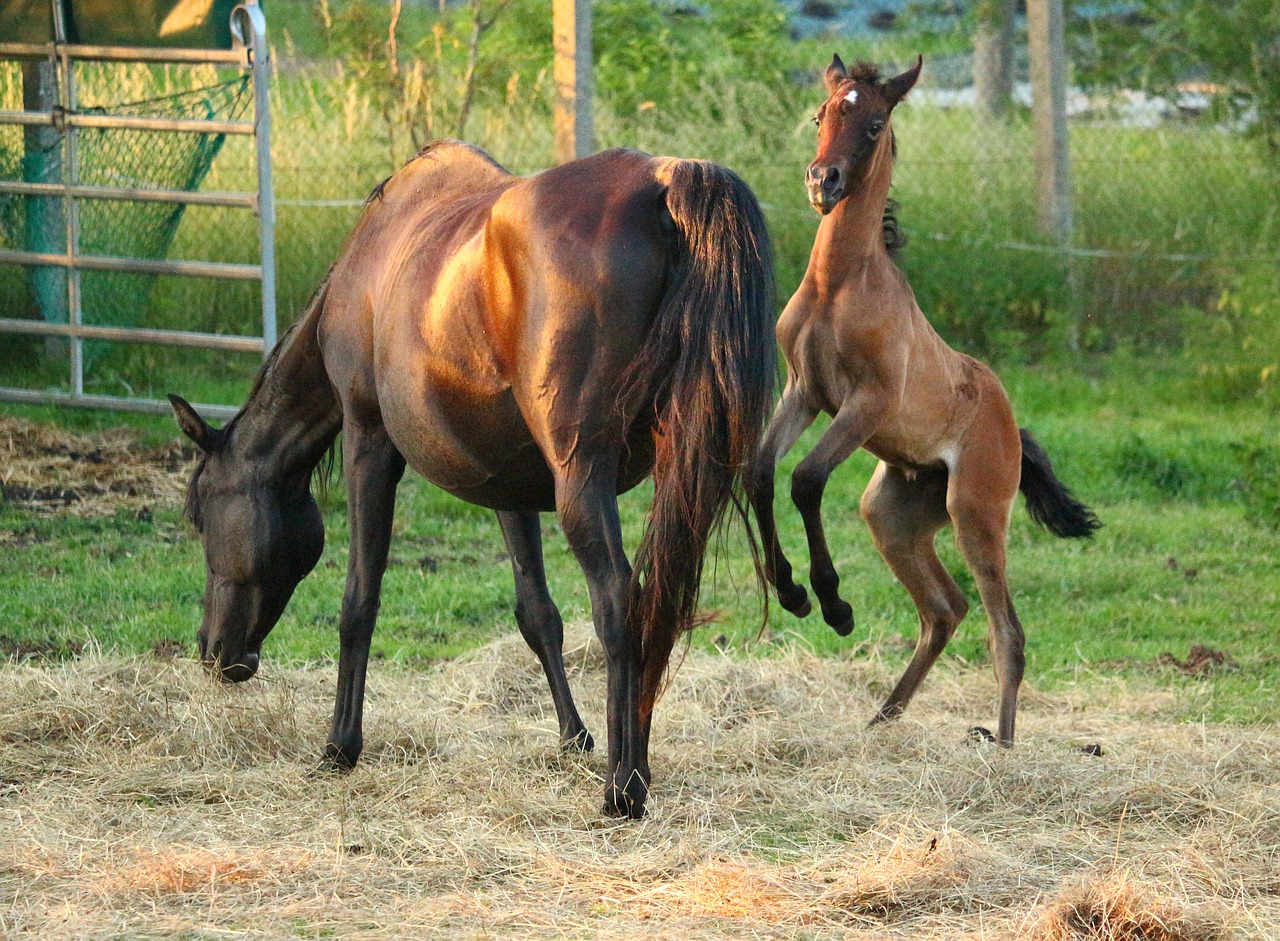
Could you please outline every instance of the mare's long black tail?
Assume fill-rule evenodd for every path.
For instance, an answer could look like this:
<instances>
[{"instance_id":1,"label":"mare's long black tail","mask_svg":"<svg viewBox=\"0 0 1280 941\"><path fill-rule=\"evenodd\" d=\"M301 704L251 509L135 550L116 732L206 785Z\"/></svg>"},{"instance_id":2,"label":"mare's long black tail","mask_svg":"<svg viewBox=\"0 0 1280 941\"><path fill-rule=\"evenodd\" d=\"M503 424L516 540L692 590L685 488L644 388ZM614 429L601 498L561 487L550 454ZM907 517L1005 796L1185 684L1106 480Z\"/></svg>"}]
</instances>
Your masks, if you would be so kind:
<instances>
[{"instance_id":1,"label":"mare's long black tail","mask_svg":"<svg viewBox=\"0 0 1280 941\"><path fill-rule=\"evenodd\" d=\"M641 714L652 710L677 635L693 624L705 554L711 534L731 504L742 510L743 473L755 454L768 417L775 377L773 254L763 215L749 187L731 171L708 162L679 160L664 164L658 178L666 185L665 203L679 236L666 295L625 384L623 394L657 394L659 435L654 468L655 492L650 517L635 558L627 616L641 643ZM764 578L757 559L757 577Z\"/></svg>"}]
</instances>

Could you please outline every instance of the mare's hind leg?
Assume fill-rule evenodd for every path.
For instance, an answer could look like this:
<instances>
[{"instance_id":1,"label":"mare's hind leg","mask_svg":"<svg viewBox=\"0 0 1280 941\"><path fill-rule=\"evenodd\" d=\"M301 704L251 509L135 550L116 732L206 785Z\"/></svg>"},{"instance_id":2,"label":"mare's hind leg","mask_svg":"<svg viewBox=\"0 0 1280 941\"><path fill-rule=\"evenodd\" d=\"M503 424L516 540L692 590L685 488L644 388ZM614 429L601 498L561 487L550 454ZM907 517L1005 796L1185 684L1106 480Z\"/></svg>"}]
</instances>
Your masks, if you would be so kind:
<instances>
[{"instance_id":1,"label":"mare's hind leg","mask_svg":"<svg viewBox=\"0 0 1280 941\"><path fill-rule=\"evenodd\" d=\"M603 811L635 818L643 816L650 779L647 751L649 731L640 716L641 675L640 670L641 641L628 624L627 612L631 567L624 550L616 496L617 466L616 459L592 459L580 453L558 469L556 487L557 511L567 540L587 580L594 625L605 654L607 666L608 775Z\"/></svg>"},{"instance_id":2,"label":"mare's hind leg","mask_svg":"<svg viewBox=\"0 0 1280 941\"><path fill-rule=\"evenodd\" d=\"M558 719L562 746L590 752L595 745L576 708L565 672L563 661L563 624L561 616L548 591L544 570L540 518L537 512L498 511L497 515L511 559L516 591L515 617L521 633L539 660L549 683Z\"/></svg>"},{"instance_id":3,"label":"mare's hind leg","mask_svg":"<svg viewBox=\"0 0 1280 941\"><path fill-rule=\"evenodd\" d=\"M1007 434L965 449L957 460L950 477L946 507L955 526L958 545L974 575L989 620L989 644L1000 692L999 743L1006 746L1013 743L1018 691L1023 677L1025 636L1007 586L1005 543L1011 507L1018 488L1021 453L1016 426L1012 426L1011 437Z\"/></svg>"},{"instance_id":4,"label":"mare's hind leg","mask_svg":"<svg viewBox=\"0 0 1280 941\"><path fill-rule=\"evenodd\" d=\"M832 472L867 441L883 414L882 399L868 390L859 392L845 401L813 451L799 465L792 477L792 499L803 517L810 554L810 581L819 600L825 621L841 635L848 635L853 630L853 613L851 607L838 593L839 577L834 568L823 527L821 504L827 482Z\"/></svg>"},{"instance_id":5,"label":"mare's hind leg","mask_svg":"<svg viewBox=\"0 0 1280 941\"><path fill-rule=\"evenodd\" d=\"M756 516L764 551L766 576L776 588L782 607L800 618L807 616L812 611L806 590L794 581L792 567L784 554L778 537L774 513L774 483L777 463L791 448L817 415L807 406L794 386L788 383L766 431L756 459L747 474L748 495Z\"/></svg>"},{"instance_id":6,"label":"mare's hind leg","mask_svg":"<svg viewBox=\"0 0 1280 941\"><path fill-rule=\"evenodd\" d=\"M344 430L343 454L344 474L347 480L350 545L348 573L339 626L340 640L339 672L333 722L325 753L325 764L345 770L354 766L363 748L362 719L366 673L392 531L396 487L405 469L405 461L380 424L362 424L348 417Z\"/></svg>"},{"instance_id":7,"label":"mare's hind leg","mask_svg":"<svg viewBox=\"0 0 1280 941\"><path fill-rule=\"evenodd\" d=\"M877 724L900 716L969 609L963 594L938 558L934 546L935 533L949 521L946 506L947 475L945 471L925 471L911 480L901 471L880 462L861 500L861 513L868 524L878 550L912 598L920 618L920 634L914 654L899 682L871 722Z\"/></svg>"}]
</instances>

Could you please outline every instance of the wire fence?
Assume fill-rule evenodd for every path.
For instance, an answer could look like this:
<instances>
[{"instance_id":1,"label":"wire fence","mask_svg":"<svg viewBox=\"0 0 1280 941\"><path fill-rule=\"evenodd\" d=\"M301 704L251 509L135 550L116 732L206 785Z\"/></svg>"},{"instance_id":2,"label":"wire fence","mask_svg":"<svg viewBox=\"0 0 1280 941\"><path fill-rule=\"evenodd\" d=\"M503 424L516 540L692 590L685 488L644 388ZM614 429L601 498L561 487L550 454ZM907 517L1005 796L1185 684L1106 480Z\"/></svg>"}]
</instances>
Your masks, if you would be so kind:
<instances>
[{"instance_id":1,"label":"wire fence","mask_svg":"<svg viewBox=\"0 0 1280 941\"><path fill-rule=\"evenodd\" d=\"M997 124L978 117L964 93L930 84L927 77L893 117L899 149L894 191L909 242L903 261L924 311L950 340L969 349L1030 357L1069 341L1103 349L1129 345L1159 347L1186 341L1183 310L1212 308L1215 298L1245 281L1264 283L1280 296L1280 163L1249 140L1243 128L1218 124L1197 110L1118 95L1093 99L1073 95L1070 131L1076 231L1065 249L1039 233L1035 220L1035 181L1029 113L1022 107ZM412 148L358 82L327 65L297 60L278 52L273 107L279 308L282 328L299 315L350 230L370 189L412 155ZM746 86L718 90L702 112L618 114L597 102L597 143L714 159L742 173L764 203L777 246L781 289L793 289L803 271L818 220L806 204L801 180L815 143L809 119L821 92L766 100ZM158 276L136 303L103 301L96 322L241 333L260 315L256 284ZM161 348L104 348L86 378L86 390L157 395L177 378L225 389L249 382L256 357ZM551 127L545 94L477 111L466 134L516 172L533 172L551 164ZM80 79L86 106L144 100L205 88L223 88L230 77L215 70L91 65ZM172 234L169 257L187 260L250 262L257 252L256 227L249 214L191 205ZM0 383L56 388L65 380L41 344L6 339L0 355ZM253 189L254 163L250 141L228 138L201 184L210 190ZM6 316L38 316L30 276L19 269L0 272L0 310ZM22 108L21 72L15 64L0 63L0 109ZM14 174L12 157L24 148L21 130L0 139L0 174ZM135 131L132 159L146 165L156 147ZM0 226L0 241L21 242L23 225ZM0 211L11 223L26 211L12 202ZM122 161L99 172L124 172Z\"/></svg>"}]
</instances>

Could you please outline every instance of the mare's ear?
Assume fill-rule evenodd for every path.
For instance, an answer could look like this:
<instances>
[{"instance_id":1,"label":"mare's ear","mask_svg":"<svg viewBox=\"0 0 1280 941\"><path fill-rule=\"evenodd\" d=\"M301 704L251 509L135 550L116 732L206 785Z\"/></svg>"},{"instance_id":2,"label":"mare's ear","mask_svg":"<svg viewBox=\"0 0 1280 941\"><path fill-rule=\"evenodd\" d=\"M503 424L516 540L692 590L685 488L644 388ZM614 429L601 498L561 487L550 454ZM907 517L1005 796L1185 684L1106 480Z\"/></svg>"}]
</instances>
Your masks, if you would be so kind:
<instances>
[{"instance_id":1,"label":"mare's ear","mask_svg":"<svg viewBox=\"0 0 1280 941\"><path fill-rule=\"evenodd\" d=\"M883 83L880 89L881 93L891 110L911 90L918 80L922 66L922 56L918 56L917 64L905 72Z\"/></svg>"},{"instance_id":2,"label":"mare's ear","mask_svg":"<svg viewBox=\"0 0 1280 941\"><path fill-rule=\"evenodd\" d=\"M824 73L824 85L829 95L833 95L842 82L846 81L848 77L846 67L837 53Z\"/></svg>"},{"instance_id":3,"label":"mare's ear","mask_svg":"<svg viewBox=\"0 0 1280 941\"><path fill-rule=\"evenodd\" d=\"M206 423L188 402L176 394L169 393L168 397L175 414L179 426L183 433L207 454L212 452L217 446L221 439L222 432Z\"/></svg>"}]
</instances>

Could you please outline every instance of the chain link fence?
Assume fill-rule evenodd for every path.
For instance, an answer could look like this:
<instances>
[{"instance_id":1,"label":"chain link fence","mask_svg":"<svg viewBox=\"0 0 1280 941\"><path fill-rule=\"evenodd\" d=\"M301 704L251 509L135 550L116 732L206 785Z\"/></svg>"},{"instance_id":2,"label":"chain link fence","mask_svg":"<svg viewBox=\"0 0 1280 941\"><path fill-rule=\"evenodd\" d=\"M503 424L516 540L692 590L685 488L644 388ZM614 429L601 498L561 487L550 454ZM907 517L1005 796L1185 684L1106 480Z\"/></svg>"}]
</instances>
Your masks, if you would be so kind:
<instances>
[{"instance_id":1,"label":"chain link fence","mask_svg":"<svg viewBox=\"0 0 1280 941\"><path fill-rule=\"evenodd\" d=\"M1167 103L1121 92L1068 98L1076 231L1065 251L1036 230L1031 127L1024 88L1008 118L996 122L977 117L963 58L926 61L923 81L894 115L899 154L893 193L909 240L903 261L925 312L951 342L980 353L1033 358L1074 343L1093 349L1168 348L1187 341L1187 309L1212 311L1222 293L1250 280L1280 295L1279 161L1247 138L1246 128L1214 122L1203 95ZM300 314L349 232L370 189L412 155L409 137L372 93L339 65L293 56L287 46L276 49L273 106L279 309L282 329ZM800 279L818 220L806 204L801 178L815 145L810 119L822 97L815 76L787 95L745 81L704 88L679 112L644 106L625 114L597 101L597 143L720 160L742 174L764 202L778 249L780 288L788 293ZM175 386L214 401L238 401L259 362L252 355L104 345L94 355L85 390L156 396ZM98 322L231 333L251 331L260 313L257 284L158 276L145 291L100 300ZM543 74L511 78L506 98L475 109L465 133L513 170L530 173L551 164L550 83ZM91 66L80 78L85 105L141 103L196 90L225 89L232 76L211 68ZM249 213L190 205L176 224L167 253L178 259L243 262L256 258L257 232ZM5 337L0 355L0 384L56 388L66 379L41 342ZM252 190L255 171L251 140L228 138L200 183L210 190ZM6 316L36 316L31 279L20 269L0 271L0 308ZM0 109L22 108L21 69L0 62ZM10 174L23 145L21 129L8 129L0 144L0 173ZM158 143L135 131L128 157L144 167L156 157ZM0 226L0 241L20 241L22 225ZM100 172L140 173L120 159ZM25 208L10 201L0 217L19 219Z\"/></svg>"}]
</instances>

